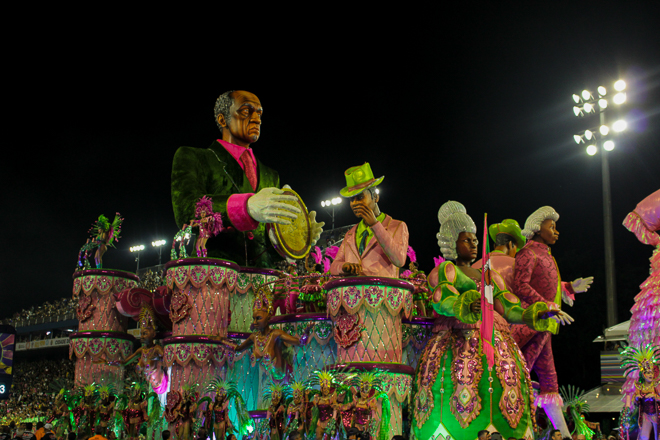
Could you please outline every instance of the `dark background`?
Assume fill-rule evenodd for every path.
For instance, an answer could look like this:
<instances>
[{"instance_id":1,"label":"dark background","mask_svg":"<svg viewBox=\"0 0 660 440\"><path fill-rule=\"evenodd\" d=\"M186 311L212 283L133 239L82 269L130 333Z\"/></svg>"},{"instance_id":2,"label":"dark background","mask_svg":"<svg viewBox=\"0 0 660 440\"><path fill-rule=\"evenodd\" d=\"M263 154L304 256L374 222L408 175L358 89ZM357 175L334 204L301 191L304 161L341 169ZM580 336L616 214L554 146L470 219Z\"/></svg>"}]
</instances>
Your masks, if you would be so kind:
<instances>
[{"instance_id":1,"label":"dark background","mask_svg":"<svg viewBox=\"0 0 660 440\"><path fill-rule=\"evenodd\" d=\"M7 41L4 62L6 97L4 157L1 162L3 251L0 258L1 318L42 302L70 295L77 254L91 225L102 212L111 219L118 210L125 218L121 241L104 256L104 267L135 270L135 261L128 247L144 243L140 266L156 265L159 257L149 244L156 239L170 240L176 231L170 200L171 160L178 146L208 147L219 135L212 117L215 98L228 89L246 89L258 95L264 107L262 137L254 146L257 157L276 170L328 224L330 220L319 201L335 197L344 185L343 170L369 160L376 176L384 175L380 206L383 211L406 222L422 268L429 272L439 251L436 241L438 207L448 199L462 202L481 230L485 211L491 222L513 217L521 223L538 207L551 204L560 214L560 239L553 249L564 280L594 275L594 286L568 311L577 321L553 340L560 383L589 388L599 383L599 345L590 342L606 327L601 166L600 153L590 158L571 136L599 124L596 115L584 120L573 116L571 94L624 78L628 84L628 101L618 112L629 121L629 129L617 137L610 159L619 321L627 320L638 286L647 276L650 251L620 224L640 200L660 187L659 111L660 81L658 10L655 2L513 2L504 4L474 3L444 9L406 3L386 12L384 4L363 13L334 4L317 4L318 11L277 6L263 22L255 18L256 7L238 12L226 10L129 10L101 12L51 10L27 11L5 18L19 25ZM337 212L336 226L356 222L346 203Z\"/></svg>"}]
</instances>

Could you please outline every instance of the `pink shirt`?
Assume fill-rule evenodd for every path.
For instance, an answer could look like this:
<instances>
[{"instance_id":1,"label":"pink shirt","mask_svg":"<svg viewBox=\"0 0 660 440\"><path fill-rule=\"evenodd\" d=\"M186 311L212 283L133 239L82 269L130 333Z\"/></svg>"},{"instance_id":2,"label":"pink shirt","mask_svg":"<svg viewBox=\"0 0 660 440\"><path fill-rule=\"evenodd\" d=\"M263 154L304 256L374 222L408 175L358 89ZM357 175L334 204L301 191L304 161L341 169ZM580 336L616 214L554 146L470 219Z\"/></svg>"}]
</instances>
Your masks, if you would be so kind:
<instances>
[{"instance_id":1,"label":"pink shirt","mask_svg":"<svg viewBox=\"0 0 660 440\"><path fill-rule=\"evenodd\" d=\"M246 148L235 144L230 143L220 139L216 141L221 144L230 155L236 160L244 171L244 165L240 158L246 149ZM258 175L256 158L255 157L252 148L247 148L247 149L252 160L254 168Z\"/></svg>"},{"instance_id":2,"label":"pink shirt","mask_svg":"<svg viewBox=\"0 0 660 440\"><path fill-rule=\"evenodd\" d=\"M229 197L227 203L227 214L232 225L241 232L255 230L260 224L249 216L247 208L247 201L255 193L247 193L243 194L234 194ZM243 153L245 152L246 148L241 146L237 145L218 139L217 142L221 144L225 149L238 163L244 171L244 165L240 158ZM247 148L247 150L253 162L255 171L258 173L256 159L251 148Z\"/></svg>"}]
</instances>

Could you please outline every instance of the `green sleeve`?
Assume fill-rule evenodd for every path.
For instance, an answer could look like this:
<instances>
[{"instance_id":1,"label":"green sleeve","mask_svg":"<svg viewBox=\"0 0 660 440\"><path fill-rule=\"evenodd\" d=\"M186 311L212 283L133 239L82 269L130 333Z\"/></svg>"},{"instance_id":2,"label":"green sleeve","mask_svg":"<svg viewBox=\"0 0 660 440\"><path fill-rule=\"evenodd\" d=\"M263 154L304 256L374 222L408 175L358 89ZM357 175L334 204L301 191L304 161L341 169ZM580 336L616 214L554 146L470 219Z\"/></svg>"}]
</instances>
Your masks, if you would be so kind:
<instances>
[{"instance_id":1,"label":"green sleeve","mask_svg":"<svg viewBox=\"0 0 660 440\"><path fill-rule=\"evenodd\" d=\"M213 210L222 214L224 222L227 218L227 200L232 193L236 193L239 191L232 191L232 183L226 173L218 172L218 167L211 168L211 160L218 160L209 156L213 154L210 150L188 147L180 147L175 154L173 162L171 181L172 201L176 224L180 227L185 223L189 223L191 219L195 218L195 206L198 199L205 195L213 198Z\"/></svg>"},{"instance_id":2,"label":"green sleeve","mask_svg":"<svg viewBox=\"0 0 660 440\"><path fill-rule=\"evenodd\" d=\"M503 280L496 271L491 270L491 277L494 287L493 300L499 302L503 310L503 316L509 323L516 324L526 324L531 328L538 331L549 331L556 334L558 327L557 323L552 319L539 319L539 315L549 310L546 303L542 302L537 302L523 309L519 298L507 290Z\"/></svg>"},{"instance_id":3,"label":"green sleeve","mask_svg":"<svg viewBox=\"0 0 660 440\"><path fill-rule=\"evenodd\" d=\"M455 316L460 320L467 323L473 323L478 321L479 316L474 314L469 311L469 306L475 299L475 295L480 298L479 294L476 290L476 284L451 262L447 261L439 265L438 276L438 285L435 290L433 297L432 305L437 313L446 316Z\"/></svg>"}]
</instances>

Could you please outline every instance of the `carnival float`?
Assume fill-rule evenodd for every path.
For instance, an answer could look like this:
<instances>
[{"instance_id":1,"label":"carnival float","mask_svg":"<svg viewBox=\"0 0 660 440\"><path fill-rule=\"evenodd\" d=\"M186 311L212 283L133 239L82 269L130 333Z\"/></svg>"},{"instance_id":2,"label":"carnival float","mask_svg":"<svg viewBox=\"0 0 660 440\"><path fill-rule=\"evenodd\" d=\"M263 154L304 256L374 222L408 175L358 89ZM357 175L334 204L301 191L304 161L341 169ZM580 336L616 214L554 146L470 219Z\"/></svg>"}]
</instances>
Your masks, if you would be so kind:
<instances>
[{"instance_id":1,"label":"carnival float","mask_svg":"<svg viewBox=\"0 0 660 440\"><path fill-rule=\"evenodd\" d=\"M103 252L118 238L123 219L118 214L113 223L103 216L92 226L92 238L82 247L73 279L73 294L78 300L79 330L71 335L70 356L76 359L76 390L62 392L60 402L76 402L75 408L58 412L64 423L87 430L99 423L125 438L137 439L141 432L154 440L167 428L176 440L191 440L202 429L217 440L235 438L283 440L287 438L331 439L360 438L387 440L401 433L420 440L475 439L479 430L496 430L505 437L534 438L536 397L532 388L526 356L516 345L516 329L527 328L530 335L556 333L559 324L568 324L571 318L560 310L562 288L570 294L588 289L591 280L560 284L555 273L553 298L536 298L530 293L523 302L513 291L517 281L512 262L518 250L527 248L559 217L549 206L530 220L527 240L516 222L509 219L490 228L492 240L503 245L490 254L484 247L479 264L472 265L477 257L477 227L460 202L448 202L440 208L438 242L444 257L436 259L436 267L428 276L420 270L413 250L408 245L408 226L380 211L377 187L385 177L375 177L368 162L345 171L346 187L341 190L360 222L345 234L341 247L315 247L323 226L293 189L280 185L278 173L257 160L249 146L258 139L262 108L256 95L239 90L219 96L214 115L223 136L206 149L180 147L174 158L172 173L172 202L179 231L173 239L171 258L156 282L147 282L128 272L102 267ZM138 322L141 345L128 333L129 319ZM549 407L562 401L556 389L550 389ZM134 364L141 380L128 380L127 368ZM195 252L185 249L196 229ZM92 249L97 248L94 269L87 261ZM487 244L489 228L484 220L483 241Z\"/></svg>"}]
</instances>

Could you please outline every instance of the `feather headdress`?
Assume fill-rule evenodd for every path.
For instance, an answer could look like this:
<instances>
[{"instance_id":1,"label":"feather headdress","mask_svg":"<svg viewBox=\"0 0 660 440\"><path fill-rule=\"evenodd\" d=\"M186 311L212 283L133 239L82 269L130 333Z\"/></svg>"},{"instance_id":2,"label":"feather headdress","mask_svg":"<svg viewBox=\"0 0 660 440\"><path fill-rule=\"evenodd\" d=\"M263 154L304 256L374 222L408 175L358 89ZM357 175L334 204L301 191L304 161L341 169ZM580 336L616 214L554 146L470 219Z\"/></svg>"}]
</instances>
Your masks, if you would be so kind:
<instances>
[{"instance_id":1,"label":"feather headdress","mask_svg":"<svg viewBox=\"0 0 660 440\"><path fill-rule=\"evenodd\" d=\"M255 295L255 298L253 306L253 312L257 312L260 311L265 312L270 315L272 315L274 310L273 309L272 292L266 285L260 286Z\"/></svg>"},{"instance_id":2,"label":"feather headdress","mask_svg":"<svg viewBox=\"0 0 660 440\"><path fill-rule=\"evenodd\" d=\"M649 371L653 373L655 365L660 364L660 347L656 347L648 344L640 348L628 347L621 352L622 362L621 367L625 369L624 376L627 377L631 372L639 371L642 375Z\"/></svg>"}]
</instances>

